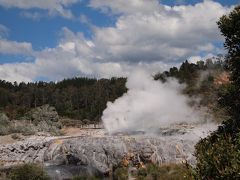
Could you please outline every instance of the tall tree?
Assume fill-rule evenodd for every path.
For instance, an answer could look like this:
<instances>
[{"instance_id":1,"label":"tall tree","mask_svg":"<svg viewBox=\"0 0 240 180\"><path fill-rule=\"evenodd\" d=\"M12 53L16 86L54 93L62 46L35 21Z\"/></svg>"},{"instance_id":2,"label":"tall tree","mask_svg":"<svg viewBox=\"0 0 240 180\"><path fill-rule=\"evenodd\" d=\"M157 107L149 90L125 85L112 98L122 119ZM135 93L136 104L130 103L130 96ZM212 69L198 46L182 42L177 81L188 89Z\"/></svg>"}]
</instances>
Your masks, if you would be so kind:
<instances>
[{"instance_id":1,"label":"tall tree","mask_svg":"<svg viewBox=\"0 0 240 180\"><path fill-rule=\"evenodd\" d=\"M224 92L221 97L220 102L222 105L226 106L229 112L230 119L224 122L222 127L221 125L218 130L206 138L201 140L196 146L196 156L197 162L195 170L196 170L196 175L195 173L197 179L240 179L240 134L240 6L238 6L228 15L223 15L217 23L220 29L222 34L225 38L225 46L228 51L227 57L228 61L229 70L231 71L231 84L225 88Z\"/></svg>"},{"instance_id":2,"label":"tall tree","mask_svg":"<svg viewBox=\"0 0 240 180\"><path fill-rule=\"evenodd\" d=\"M231 72L231 85L226 92L226 94L222 97L221 102L223 105L228 106L228 109L230 114L232 118L232 122L227 125L232 127L229 129L236 129L240 128L240 6L238 6L234 8L234 9L229 15L225 15L221 17L219 21L217 23L222 34L225 38L225 42L224 45L225 47L228 51L227 57L228 63L228 67Z\"/></svg>"}]
</instances>

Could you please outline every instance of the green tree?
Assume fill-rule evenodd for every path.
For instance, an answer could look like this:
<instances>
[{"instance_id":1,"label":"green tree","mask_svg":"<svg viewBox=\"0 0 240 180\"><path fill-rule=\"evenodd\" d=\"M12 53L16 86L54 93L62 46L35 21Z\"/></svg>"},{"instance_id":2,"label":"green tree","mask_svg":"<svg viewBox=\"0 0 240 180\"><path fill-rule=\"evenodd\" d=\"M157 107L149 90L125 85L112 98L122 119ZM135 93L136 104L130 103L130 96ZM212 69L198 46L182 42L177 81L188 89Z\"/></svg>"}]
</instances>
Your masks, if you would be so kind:
<instances>
[{"instance_id":1,"label":"green tree","mask_svg":"<svg viewBox=\"0 0 240 180\"><path fill-rule=\"evenodd\" d=\"M240 125L240 6L238 6L234 8L234 9L229 15L225 15L221 17L219 21L217 23L220 29L222 34L225 37L225 41L224 45L225 47L228 51L227 60L228 58L228 65L229 69L231 72L231 82L232 80L231 86L224 94L223 92L222 97L220 103L225 106L228 106L229 113L232 118L232 122L226 122L227 127L231 130L235 130L239 129Z\"/></svg>"},{"instance_id":2,"label":"green tree","mask_svg":"<svg viewBox=\"0 0 240 180\"><path fill-rule=\"evenodd\" d=\"M195 170L196 174L195 175L197 179L240 179L240 136L239 132L240 128L240 6L238 6L228 15L223 15L217 23L220 29L222 34L225 38L225 43L224 45L228 51L227 60L228 58L228 66L231 73L231 84L226 87L222 88L222 92L220 95L220 104L226 107L230 116L230 119L224 122L222 126L219 126L218 130L206 138L201 140L196 146L196 150L195 154L197 159L197 162Z\"/></svg>"}]
</instances>

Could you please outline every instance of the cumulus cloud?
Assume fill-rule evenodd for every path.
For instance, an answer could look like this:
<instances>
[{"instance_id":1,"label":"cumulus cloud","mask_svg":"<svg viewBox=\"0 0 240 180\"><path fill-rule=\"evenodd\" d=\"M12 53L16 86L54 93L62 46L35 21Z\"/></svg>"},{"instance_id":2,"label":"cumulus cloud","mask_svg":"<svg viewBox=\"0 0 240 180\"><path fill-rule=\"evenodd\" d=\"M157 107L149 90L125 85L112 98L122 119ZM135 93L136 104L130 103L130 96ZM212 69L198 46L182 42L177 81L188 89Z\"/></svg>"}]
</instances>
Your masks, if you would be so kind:
<instances>
[{"instance_id":1,"label":"cumulus cloud","mask_svg":"<svg viewBox=\"0 0 240 180\"><path fill-rule=\"evenodd\" d=\"M7 41L9 40L4 39L0 39L0 54L18 54L29 55L33 54L33 51L31 43L25 42Z\"/></svg>"},{"instance_id":2,"label":"cumulus cloud","mask_svg":"<svg viewBox=\"0 0 240 180\"><path fill-rule=\"evenodd\" d=\"M32 81L32 77L36 76L35 66L33 64L27 63L18 63L14 64L6 64L0 65L0 75L1 79L12 82L22 82L22 81L26 82L30 82Z\"/></svg>"},{"instance_id":3,"label":"cumulus cloud","mask_svg":"<svg viewBox=\"0 0 240 180\"><path fill-rule=\"evenodd\" d=\"M10 81L15 81L19 82L24 81L31 81L36 80L40 77L45 79L58 80L65 78L76 76L81 76L98 77L109 78L113 76L128 76L130 72L134 70L134 68L139 67L143 68L151 72L157 72L162 69L166 65L160 62L146 63L147 62L131 64L133 63L120 62L102 61L95 52L95 44L90 40L86 40L81 32L76 34L72 32L67 28L63 28L63 33L64 35L56 48L47 48L42 51L33 53L34 57L36 58L34 62L12 64L8 64L0 65L0 78Z\"/></svg>"},{"instance_id":4,"label":"cumulus cloud","mask_svg":"<svg viewBox=\"0 0 240 180\"><path fill-rule=\"evenodd\" d=\"M4 74L7 69L18 69L18 71L10 71L16 74L21 74L21 80L35 80L39 77L46 77L46 79L57 80L68 77L77 76L103 77L120 76L128 76L130 72L137 67L141 67L146 69L150 72L156 72L177 64L190 57L196 57L193 59L200 59L200 57L210 54L214 55L219 53L219 48L215 46L216 42L221 43L222 39L218 29L216 23L220 16L229 12L230 8L223 6L219 3L211 1L206 1L192 5L168 6L161 4L156 0L148 0L150 1L138 0L123 1L119 0L114 1L106 0L90 0L89 6L111 14L118 14L115 26L111 27L102 27L90 26L93 31L92 38L88 39L80 32L74 33L67 28L62 28L62 36L56 48L47 48L41 51L32 53L36 60L32 63L28 63L29 67L33 67L35 73L26 74L24 68L21 64L10 65L0 70L0 78L7 78ZM0 47L0 52L11 53L16 54L21 52L28 53L33 51L30 43L25 42L21 43L3 40L0 39L1 46ZM12 1L6 1L0 0L0 4L5 3L4 7L11 6L18 6L25 8L36 6L41 6L36 2L30 2L30 5L22 5L23 0L13 5ZM54 10L56 2L64 7L76 1L69 0L63 1L52 0L52 5L40 5L47 9ZM82 16L80 19L83 23L89 23L87 17ZM14 47L12 44L16 46L15 50L9 47ZM107 8L107 11L103 10Z\"/></svg>"},{"instance_id":5,"label":"cumulus cloud","mask_svg":"<svg viewBox=\"0 0 240 180\"><path fill-rule=\"evenodd\" d=\"M57 14L62 16L66 18L72 18L73 16L72 12L68 9L68 7L80 1L81 0L46 0L48 1L42 0L33 1L31 0L0 0L0 6L2 6L8 8L13 8L13 7L27 10L28 9L36 8L39 9L47 10L49 15L55 15ZM25 14L28 18L29 13L25 13ZM36 14L35 15L36 17ZM39 17L39 14L38 15Z\"/></svg>"},{"instance_id":6,"label":"cumulus cloud","mask_svg":"<svg viewBox=\"0 0 240 180\"><path fill-rule=\"evenodd\" d=\"M132 0L128 1L116 0L115 1L109 0L91 0L89 4L90 7L98 9L105 13L116 14L132 14L137 12L142 13L148 13L158 9L159 5L158 1L154 0L147 0L149 1L141 0Z\"/></svg>"},{"instance_id":7,"label":"cumulus cloud","mask_svg":"<svg viewBox=\"0 0 240 180\"><path fill-rule=\"evenodd\" d=\"M151 11L147 13L131 12L131 14L126 14L120 17L116 23L116 27L102 28L95 28L95 42L99 52L103 58L108 60L110 59L132 61L179 61L179 59L184 59L190 56L198 54L201 52L211 52L214 48L210 41L221 41L221 37L217 27L216 22L220 16L228 12L228 8L224 7L220 4L212 1L206 1L194 5L182 6L176 6L172 7L160 5L154 7ZM113 6L110 2L109 8L115 9L117 4L115 1ZM124 11L121 6L117 9ZM100 1L94 0L91 2L98 2ZM149 1L153 3L156 1Z\"/></svg>"}]
</instances>

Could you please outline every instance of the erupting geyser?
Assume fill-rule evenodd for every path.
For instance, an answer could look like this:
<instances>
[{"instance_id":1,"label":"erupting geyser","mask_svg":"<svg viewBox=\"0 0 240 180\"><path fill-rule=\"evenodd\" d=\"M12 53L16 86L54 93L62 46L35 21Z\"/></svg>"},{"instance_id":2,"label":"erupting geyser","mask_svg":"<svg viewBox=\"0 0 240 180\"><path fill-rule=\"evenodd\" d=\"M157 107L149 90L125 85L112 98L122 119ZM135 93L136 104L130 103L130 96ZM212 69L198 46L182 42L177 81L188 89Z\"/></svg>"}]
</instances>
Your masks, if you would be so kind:
<instances>
[{"instance_id":1,"label":"erupting geyser","mask_svg":"<svg viewBox=\"0 0 240 180\"><path fill-rule=\"evenodd\" d=\"M121 132L143 131L147 133L157 132L160 128L164 127L168 127L171 125L181 123L193 123L200 122L204 119L202 113L194 108L189 106L190 99L186 96L181 93L183 86L178 83L177 80L169 79L166 83L162 83L159 81L155 81L152 76L148 75L144 70L139 70L132 73L132 74L128 79L126 84L128 91L124 95L113 102L107 102L107 108L104 110L102 118L104 126L109 133L110 134Z\"/></svg>"}]
</instances>

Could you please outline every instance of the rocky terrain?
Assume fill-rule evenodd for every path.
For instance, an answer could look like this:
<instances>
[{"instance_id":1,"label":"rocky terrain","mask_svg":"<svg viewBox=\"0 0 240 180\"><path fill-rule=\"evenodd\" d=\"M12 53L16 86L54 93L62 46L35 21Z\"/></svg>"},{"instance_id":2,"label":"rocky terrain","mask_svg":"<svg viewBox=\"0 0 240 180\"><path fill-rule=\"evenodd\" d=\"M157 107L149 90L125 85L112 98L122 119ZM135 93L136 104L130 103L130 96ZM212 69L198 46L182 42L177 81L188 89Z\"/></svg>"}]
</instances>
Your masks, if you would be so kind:
<instances>
[{"instance_id":1,"label":"rocky terrain","mask_svg":"<svg viewBox=\"0 0 240 180\"><path fill-rule=\"evenodd\" d=\"M194 146L200 137L206 136L209 130L213 130L216 126L211 124L200 125L176 124L170 127L161 127L158 132L154 131L154 134L147 134L143 131L123 132L116 133L113 135L108 135L101 125L92 124L88 125L83 125L79 128L73 127L66 127L61 131L61 125L58 114L53 106L45 105L31 110L23 118L16 121L11 120L4 114L0 114L0 121L3 133L8 126L8 133L16 133L8 136L6 138L17 136L22 138L20 138L5 142L0 142L0 170L5 172L15 166L26 163L38 163L44 166L51 177L58 180L67 179L79 175L96 175L101 176L110 175L121 163L125 166L135 168L143 166L147 163L152 163L160 165L171 163L181 163L186 161L191 164L195 165L195 159L193 155L194 151ZM34 135L28 136L23 136L25 131L24 128L32 131ZM65 136L54 136L64 132ZM0 141L4 140L1 135ZM17 130L21 127L21 131Z\"/></svg>"},{"instance_id":2,"label":"rocky terrain","mask_svg":"<svg viewBox=\"0 0 240 180\"><path fill-rule=\"evenodd\" d=\"M43 164L51 176L56 179L62 179L72 177L75 175L104 175L111 174L112 170L121 163L134 167L143 165L145 163L151 162L159 165L169 163L179 163L187 161L191 164L195 164L195 159L193 155L194 151L194 145L199 138L195 133L195 138L189 137L193 135L193 128L185 127L181 127L181 131L175 127L164 131L164 135L146 135L142 134L128 135L120 135L110 136L106 135L103 129L94 129L85 134L74 136L48 137L39 137L33 136L25 140L10 144L0 145L0 164L2 168L7 168L24 163L30 163L34 162ZM198 131L203 131L204 127L200 127Z\"/></svg>"}]
</instances>

